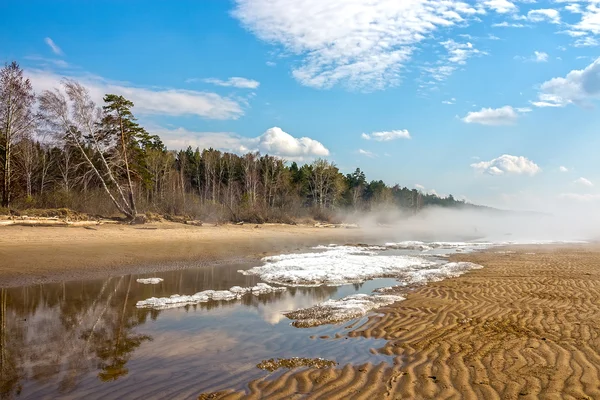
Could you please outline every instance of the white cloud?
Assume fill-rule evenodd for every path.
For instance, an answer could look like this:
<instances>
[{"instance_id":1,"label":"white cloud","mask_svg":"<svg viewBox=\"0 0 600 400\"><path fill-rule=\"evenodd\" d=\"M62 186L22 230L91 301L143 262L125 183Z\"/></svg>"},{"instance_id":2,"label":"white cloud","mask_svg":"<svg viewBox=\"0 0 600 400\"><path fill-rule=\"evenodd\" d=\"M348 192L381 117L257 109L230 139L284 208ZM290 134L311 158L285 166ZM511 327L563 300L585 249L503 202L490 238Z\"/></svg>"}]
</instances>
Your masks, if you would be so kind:
<instances>
[{"instance_id":1,"label":"white cloud","mask_svg":"<svg viewBox=\"0 0 600 400\"><path fill-rule=\"evenodd\" d=\"M340 83L352 88L375 90L399 84L404 67L411 59L416 46L439 32L443 33L453 26L465 24L477 14L484 12L482 5L473 5L457 0L440 1L436 0L348 0L332 2L316 0L235 0L236 4L233 15L241 21L242 25L262 40L282 47L286 51L300 56L300 61L292 71L292 75L302 84L318 88L329 88ZM500 10L511 7L507 0L490 0L488 6Z\"/></svg>"},{"instance_id":2,"label":"white cloud","mask_svg":"<svg viewBox=\"0 0 600 400\"><path fill-rule=\"evenodd\" d=\"M426 73L430 74L433 79L439 82L444 80L450 76L459 66L466 64L466 60L471 57L477 55L485 55L488 53L476 49L471 42L459 43L451 39L450 39L440 43L448 53L437 62L437 65L424 67L423 69Z\"/></svg>"},{"instance_id":3,"label":"white cloud","mask_svg":"<svg viewBox=\"0 0 600 400\"><path fill-rule=\"evenodd\" d=\"M504 21L504 22L492 24L492 27L501 27L520 28L524 28L527 26L519 23L509 23L506 21Z\"/></svg>"},{"instance_id":4,"label":"white cloud","mask_svg":"<svg viewBox=\"0 0 600 400\"><path fill-rule=\"evenodd\" d=\"M284 158L288 160L303 160L318 157L324 157L330 154L328 149L318 141L307 137L295 138L278 127L270 128L258 137L249 138L228 132L195 132L180 128L172 130L158 127L154 129L148 129L151 133L159 134L169 149L184 149L188 147L213 148L225 151L241 154L249 152L259 151L264 154L268 154Z\"/></svg>"},{"instance_id":5,"label":"white cloud","mask_svg":"<svg viewBox=\"0 0 600 400\"><path fill-rule=\"evenodd\" d=\"M594 185L592 182L582 176L574 181L574 183L585 186L589 187L593 187Z\"/></svg>"},{"instance_id":6,"label":"white cloud","mask_svg":"<svg viewBox=\"0 0 600 400\"><path fill-rule=\"evenodd\" d=\"M455 104L456 100L456 98L452 98L449 100L445 100L441 102L444 104L451 105Z\"/></svg>"},{"instance_id":7,"label":"white cloud","mask_svg":"<svg viewBox=\"0 0 600 400\"><path fill-rule=\"evenodd\" d=\"M245 89L254 89L259 88L260 82L250 79L239 77L232 77L224 81L219 79L213 78L204 79L204 82L212 84L219 86L240 88Z\"/></svg>"},{"instance_id":8,"label":"white cloud","mask_svg":"<svg viewBox=\"0 0 600 400\"><path fill-rule=\"evenodd\" d=\"M397 139L411 139L410 133L406 130L398 130L386 131L374 132L370 134L363 133L361 136L363 139L368 140L372 139L376 141L389 141Z\"/></svg>"},{"instance_id":9,"label":"white cloud","mask_svg":"<svg viewBox=\"0 0 600 400\"><path fill-rule=\"evenodd\" d=\"M518 7L513 3L507 0L487 0L483 2L485 6L493 10L498 13L512 13L518 11Z\"/></svg>"},{"instance_id":10,"label":"white cloud","mask_svg":"<svg viewBox=\"0 0 600 400\"><path fill-rule=\"evenodd\" d=\"M479 111L469 112L462 120L467 123L473 123L496 126L501 125L510 125L515 123L518 118L518 113L510 105L495 109L489 108L483 108Z\"/></svg>"},{"instance_id":11,"label":"white cloud","mask_svg":"<svg viewBox=\"0 0 600 400\"><path fill-rule=\"evenodd\" d=\"M529 107L518 107L520 108L515 108L516 111L520 113L527 113L532 112L532 109Z\"/></svg>"},{"instance_id":12,"label":"white cloud","mask_svg":"<svg viewBox=\"0 0 600 400\"><path fill-rule=\"evenodd\" d=\"M600 42L596 39L592 37L588 36L586 37L580 38L575 41L573 45L575 47L592 47L599 46Z\"/></svg>"},{"instance_id":13,"label":"white cloud","mask_svg":"<svg viewBox=\"0 0 600 400\"><path fill-rule=\"evenodd\" d=\"M415 184L414 186L417 190L421 190L421 191L425 189L425 187L423 185L419 184Z\"/></svg>"},{"instance_id":14,"label":"white cloud","mask_svg":"<svg viewBox=\"0 0 600 400\"><path fill-rule=\"evenodd\" d=\"M542 22L546 21L555 24L560 24L560 14L558 10L554 9L537 9L535 10L530 10L527 14L527 19L532 22Z\"/></svg>"},{"instance_id":15,"label":"white cloud","mask_svg":"<svg viewBox=\"0 0 600 400\"><path fill-rule=\"evenodd\" d=\"M373 152L361 149L359 149L358 152L360 154L374 159L375 155Z\"/></svg>"},{"instance_id":16,"label":"white cloud","mask_svg":"<svg viewBox=\"0 0 600 400\"><path fill-rule=\"evenodd\" d=\"M583 106L589 105L591 100L600 97L600 57L582 70L574 70L568 73L564 78L560 77L552 79L543 83L540 88L540 92L538 95L538 101L531 103L538 107L563 107L571 103Z\"/></svg>"},{"instance_id":17,"label":"white cloud","mask_svg":"<svg viewBox=\"0 0 600 400\"><path fill-rule=\"evenodd\" d=\"M277 64L275 62L271 61L267 61L266 64L267 66L271 67L275 67Z\"/></svg>"},{"instance_id":18,"label":"white cloud","mask_svg":"<svg viewBox=\"0 0 600 400\"><path fill-rule=\"evenodd\" d=\"M572 26L579 31L585 31L596 35L600 34L600 7L597 0L587 0L587 5L584 9L580 9L581 13L581 20Z\"/></svg>"},{"instance_id":19,"label":"white cloud","mask_svg":"<svg viewBox=\"0 0 600 400\"><path fill-rule=\"evenodd\" d=\"M168 115L172 116L195 115L205 118L222 120L238 118L245 113L238 101L214 93L177 89L163 89L135 87L124 83L115 83L96 76L87 75L85 76L72 76L68 78L76 80L85 86L89 91L92 98L98 105L102 105L104 95L110 93L122 95L132 101L135 105L134 112L141 114ZM60 82L63 77L51 72L39 70L26 70L24 74L30 78L35 91L40 94L43 90L51 90L60 87Z\"/></svg>"},{"instance_id":20,"label":"white cloud","mask_svg":"<svg viewBox=\"0 0 600 400\"><path fill-rule=\"evenodd\" d=\"M57 55L63 55L63 52L59 46L55 44L55 43L50 37L46 37L44 40L46 44L50 47L53 53Z\"/></svg>"},{"instance_id":21,"label":"white cloud","mask_svg":"<svg viewBox=\"0 0 600 400\"><path fill-rule=\"evenodd\" d=\"M564 166L560 166L559 169L560 172L568 172L569 170L568 168Z\"/></svg>"},{"instance_id":22,"label":"white cloud","mask_svg":"<svg viewBox=\"0 0 600 400\"><path fill-rule=\"evenodd\" d=\"M547 62L548 60L548 54L544 52L534 51L534 61L537 62Z\"/></svg>"},{"instance_id":23,"label":"white cloud","mask_svg":"<svg viewBox=\"0 0 600 400\"><path fill-rule=\"evenodd\" d=\"M491 175L516 174L520 175L525 174L532 176L540 172L541 168L532 161L522 156L515 156L505 154L489 161L484 161L477 163L471 164L471 167L480 172Z\"/></svg>"}]
</instances>

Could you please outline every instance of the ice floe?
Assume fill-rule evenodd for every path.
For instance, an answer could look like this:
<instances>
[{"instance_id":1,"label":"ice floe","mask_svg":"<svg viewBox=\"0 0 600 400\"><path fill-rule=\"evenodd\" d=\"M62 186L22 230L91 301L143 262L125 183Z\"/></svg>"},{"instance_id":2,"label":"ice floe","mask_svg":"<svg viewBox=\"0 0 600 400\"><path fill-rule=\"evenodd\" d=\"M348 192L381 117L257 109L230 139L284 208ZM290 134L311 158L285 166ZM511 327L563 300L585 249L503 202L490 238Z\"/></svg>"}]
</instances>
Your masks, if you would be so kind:
<instances>
[{"instance_id":1,"label":"ice floe","mask_svg":"<svg viewBox=\"0 0 600 400\"><path fill-rule=\"evenodd\" d=\"M263 281L292 286L316 286L324 284L334 286L352 283L357 283L376 278L395 277L411 268L423 268L436 264L432 260L411 256L381 255L370 247L340 246L317 247L316 249L325 250L320 252L281 255L263 258L264 265L245 270L237 271L245 275L258 275Z\"/></svg>"},{"instance_id":2,"label":"ice floe","mask_svg":"<svg viewBox=\"0 0 600 400\"><path fill-rule=\"evenodd\" d=\"M379 294L375 295L359 294L355 294L336 300L332 299L311 307L285 313L284 315L293 320L292 325L296 327L311 327L331 323L337 323L361 317L373 309L394 303L405 299L404 297L396 295L389 295Z\"/></svg>"},{"instance_id":3,"label":"ice floe","mask_svg":"<svg viewBox=\"0 0 600 400\"><path fill-rule=\"evenodd\" d=\"M161 278L139 278L141 279L137 279L136 282L144 284L158 284L164 280Z\"/></svg>"},{"instance_id":4,"label":"ice floe","mask_svg":"<svg viewBox=\"0 0 600 400\"><path fill-rule=\"evenodd\" d=\"M239 299L243 296L249 294L258 295L276 292L286 291L286 287L277 287L271 286L265 283L258 283L253 287L248 287L244 288L239 286L234 286L227 290L207 290L191 295L183 295L175 294L168 297L157 298L153 297L146 300L138 301L136 307L141 308L164 309L182 307L187 305L191 305L213 301L230 301Z\"/></svg>"}]
</instances>

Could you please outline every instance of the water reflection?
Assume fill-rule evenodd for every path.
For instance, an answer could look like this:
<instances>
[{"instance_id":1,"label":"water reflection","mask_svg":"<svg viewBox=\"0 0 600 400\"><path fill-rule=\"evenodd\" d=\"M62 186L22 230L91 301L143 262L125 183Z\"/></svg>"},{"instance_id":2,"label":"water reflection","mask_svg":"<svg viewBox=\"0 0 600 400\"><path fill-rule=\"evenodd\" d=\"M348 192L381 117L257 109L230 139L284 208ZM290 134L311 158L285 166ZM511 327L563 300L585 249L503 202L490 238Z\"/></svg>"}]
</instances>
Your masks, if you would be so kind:
<instances>
[{"instance_id":1,"label":"water reflection","mask_svg":"<svg viewBox=\"0 0 600 400\"><path fill-rule=\"evenodd\" d=\"M148 275L134 275L97 280L56 283L18 288L0 289L0 398L55 398L61 396L98 398L131 396L153 398L186 397L202 391L234 386L248 379L265 375L254 366L263 359L274 357L325 357L341 362L382 361L386 356L370 354L369 347L382 347L384 342L363 339L312 340L310 335L334 337L344 326L329 326L302 330L291 327L280 312L313 305L328 298L340 298L356 292L368 293L374 288L394 284L391 280L336 287L290 288L287 292L257 296L248 295L235 302L210 302L169 310L136 309L135 302L152 297L162 297L174 294L191 294L208 289L222 290L236 285L244 287L253 286L259 282L258 277L239 274L236 270L251 267L247 265L220 266L167 272L151 275L163 278L163 282L157 285L137 284L136 279Z\"/></svg>"}]
</instances>

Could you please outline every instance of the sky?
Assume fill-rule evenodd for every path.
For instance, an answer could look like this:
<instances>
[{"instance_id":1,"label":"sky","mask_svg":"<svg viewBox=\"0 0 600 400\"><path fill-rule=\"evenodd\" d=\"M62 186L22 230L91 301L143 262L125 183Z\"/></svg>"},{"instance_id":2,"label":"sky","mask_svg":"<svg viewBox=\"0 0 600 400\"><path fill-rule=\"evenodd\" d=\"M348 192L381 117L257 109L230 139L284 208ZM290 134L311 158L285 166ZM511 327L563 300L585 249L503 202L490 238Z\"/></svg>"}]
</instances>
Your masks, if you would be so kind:
<instances>
[{"instance_id":1,"label":"sky","mask_svg":"<svg viewBox=\"0 0 600 400\"><path fill-rule=\"evenodd\" d=\"M310 162L319 156L334 162L346 174L359 167L372 179L502 208L547 211L600 205L600 38L600 0L467 0L204 0L167 2L150 0L60 1L1 1L0 12L7 17L0 26L0 62L18 61L38 92L58 87L63 76L83 82L99 105L105 93L122 94L135 103L133 111L147 131L160 135L170 149L201 146L236 152L259 151L294 161Z\"/></svg>"}]
</instances>

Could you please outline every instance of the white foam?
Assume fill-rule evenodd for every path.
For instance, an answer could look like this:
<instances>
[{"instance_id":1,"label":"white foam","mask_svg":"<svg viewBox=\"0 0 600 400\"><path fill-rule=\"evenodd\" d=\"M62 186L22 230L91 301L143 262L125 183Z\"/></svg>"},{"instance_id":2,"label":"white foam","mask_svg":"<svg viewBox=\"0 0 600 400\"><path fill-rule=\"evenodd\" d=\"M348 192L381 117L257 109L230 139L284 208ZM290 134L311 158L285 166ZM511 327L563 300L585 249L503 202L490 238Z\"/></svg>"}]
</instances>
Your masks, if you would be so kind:
<instances>
[{"instance_id":1,"label":"white foam","mask_svg":"<svg viewBox=\"0 0 600 400\"><path fill-rule=\"evenodd\" d=\"M359 294L355 294L336 300L331 299L315 306L286 313L287 317L294 320L293 325L300 327L308 327L331 323L335 323L357 318L361 317L373 309L394 303L405 299L404 297L395 295L385 295L381 294L375 295Z\"/></svg>"},{"instance_id":2,"label":"white foam","mask_svg":"<svg viewBox=\"0 0 600 400\"><path fill-rule=\"evenodd\" d=\"M263 281L292 286L315 286L323 284L334 286L352 283L356 283L375 278L394 277L410 269L423 268L436 264L434 262L420 257L408 256L392 256L378 255L378 252L369 247L339 246L318 247L326 251L312 253L288 254L263 258L265 264L251 269L237 271L245 275L258 275Z\"/></svg>"},{"instance_id":3,"label":"white foam","mask_svg":"<svg viewBox=\"0 0 600 400\"><path fill-rule=\"evenodd\" d=\"M147 284L157 284L163 281L163 279L161 278L141 278L136 280L138 283Z\"/></svg>"},{"instance_id":4,"label":"white foam","mask_svg":"<svg viewBox=\"0 0 600 400\"><path fill-rule=\"evenodd\" d=\"M157 298L153 297L146 300L138 301L135 307L142 308L163 309L174 308L213 301L229 301L236 300L247 294L257 295L285 291L286 287L274 287L264 283L258 283L257 286L244 288L235 285L228 290L207 290L191 295L183 295L175 294L168 297Z\"/></svg>"}]
</instances>

